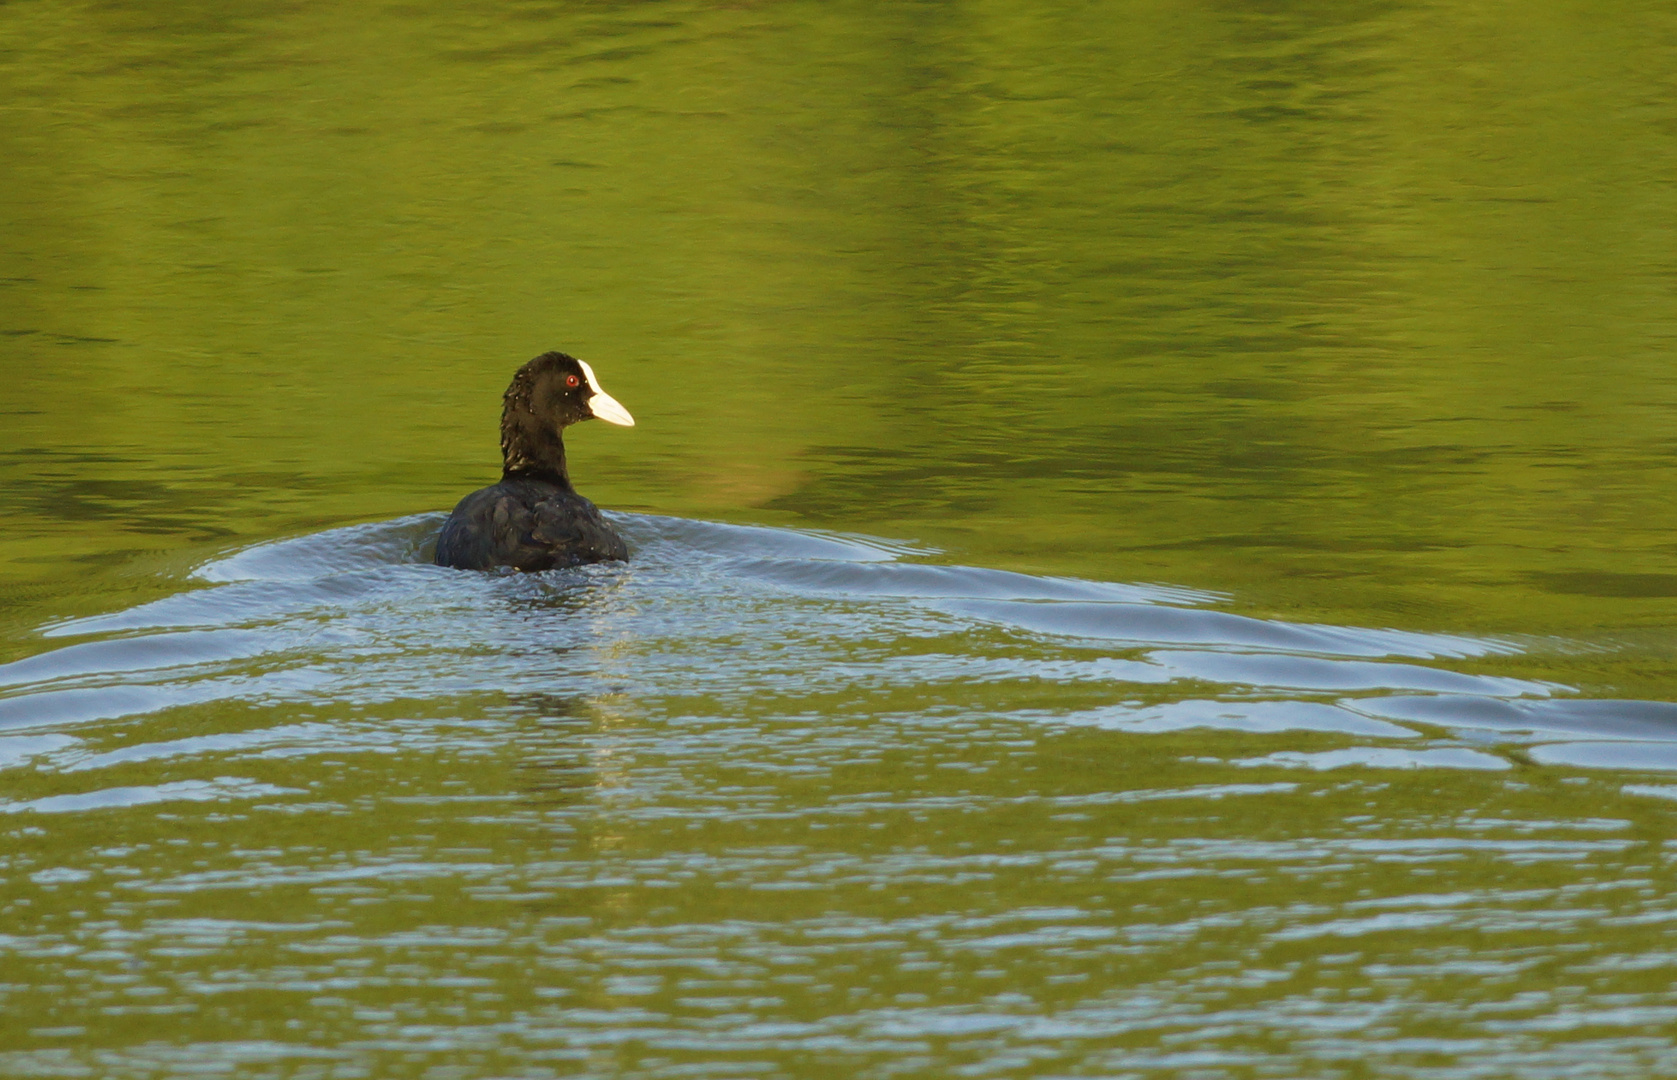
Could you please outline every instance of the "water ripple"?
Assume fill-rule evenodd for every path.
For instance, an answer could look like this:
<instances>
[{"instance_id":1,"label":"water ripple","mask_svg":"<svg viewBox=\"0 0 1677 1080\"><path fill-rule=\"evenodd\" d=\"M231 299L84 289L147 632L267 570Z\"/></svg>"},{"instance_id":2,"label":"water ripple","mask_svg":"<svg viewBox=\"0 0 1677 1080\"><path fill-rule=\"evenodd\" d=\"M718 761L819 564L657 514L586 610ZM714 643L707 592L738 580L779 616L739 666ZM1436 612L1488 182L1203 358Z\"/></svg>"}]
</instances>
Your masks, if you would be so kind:
<instances>
[{"instance_id":1,"label":"water ripple","mask_svg":"<svg viewBox=\"0 0 1677 1080\"><path fill-rule=\"evenodd\" d=\"M1031 1075L1055 1068L1229 1076L1274 1069L1252 1032L1304 1055L1481 1055L1558 1076L1605 1052L1628 1061L1640 1032L1677 1016L1668 995L1637 982L1677 967L1677 953L1645 948L1677 915L1656 884L1664 856L1633 808L1668 814L1677 786L1625 783L1617 809L1556 799L1585 777L1677 770L1677 705L1580 696L1506 640L1253 618L1224 610L1228 598L1165 586L1078 581L940 564L935 552L859 537L619 514L634 561L537 575L457 573L425 564L437 514L262 544L206 563L167 599L44 628L40 652L0 668L0 813L15 829L0 862L16 898L1 946L14 985L75 985L76 1010L39 1009L23 1050L0 1049L0 1068L34 1075L82 1068L68 1051L95 1022L159 1024L248 999L266 1016L315 1015L355 1031L327 1055L285 1041L157 1040L108 1059L114 1074L326 1070L352 1062L465 1061L460 1074L741 1075L810 1052L862 1076L873 1061L965 1060L972 1075ZM1589 1003L1544 990L1584 978L1621 980ZM1444 1008L1466 979L1485 996Z\"/></svg>"},{"instance_id":2,"label":"water ripple","mask_svg":"<svg viewBox=\"0 0 1677 1080\"><path fill-rule=\"evenodd\" d=\"M437 514L266 543L210 562L192 573L201 586L129 610L54 624L43 633L70 643L0 667L0 728L57 730L212 702L345 701L361 705L442 695L628 692L636 699L725 700L766 694L912 696L919 715L965 706L980 688L1023 718L1142 732L1206 727L1249 732L1322 731L1357 739L1407 739L1437 727L1532 742L1559 735L1677 742L1677 704L1574 699L1553 682L1456 670L1448 664L1518 654L1507 640L1260 620L1214 609L1218 596L1162 586L1113 584L908 561L929 554L907 545L858 537L628 515L618 519L637 551L634 562L538 575L468 575L424 564ZM1386 749L1243 759L1279 767L1503 767L1478 751ZM284 744L295 729L327 746L323 727L223 734L90 754L66 769L194 754L230 755L245 744ZM1539 760L1624 763L1635 754L1576 745L1535 750ZM1642 762L1659 769L1674 753L1643 752Z\"/></svg>"}]
</instances>

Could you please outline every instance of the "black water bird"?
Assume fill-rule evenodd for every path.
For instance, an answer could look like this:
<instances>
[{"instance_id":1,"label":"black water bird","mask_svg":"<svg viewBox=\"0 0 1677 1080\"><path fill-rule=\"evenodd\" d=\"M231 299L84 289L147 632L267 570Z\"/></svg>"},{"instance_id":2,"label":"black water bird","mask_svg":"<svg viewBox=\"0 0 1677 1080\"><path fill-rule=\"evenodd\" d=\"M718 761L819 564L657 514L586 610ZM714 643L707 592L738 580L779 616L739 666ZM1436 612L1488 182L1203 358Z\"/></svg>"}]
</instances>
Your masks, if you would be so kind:
<instances>
[{"instance_id":1,"label":"black water bird","mask_svg":"<svg viewBox=\"0 0 1677 1080\"><path fill-rule=\"evenodd\" d=\"M634 426L634 419L622 405L602 391L589 364L561 352L548 352L521 366L505 393L501 425L502 481L472 493L459 502L439 533L435 557L436 565L478 570L503 567L532 571L628 558L627 546L590 501L575 492L568 475L562 433L567 426L593 418L624 426Z\"/></svg>"}]
</instances>

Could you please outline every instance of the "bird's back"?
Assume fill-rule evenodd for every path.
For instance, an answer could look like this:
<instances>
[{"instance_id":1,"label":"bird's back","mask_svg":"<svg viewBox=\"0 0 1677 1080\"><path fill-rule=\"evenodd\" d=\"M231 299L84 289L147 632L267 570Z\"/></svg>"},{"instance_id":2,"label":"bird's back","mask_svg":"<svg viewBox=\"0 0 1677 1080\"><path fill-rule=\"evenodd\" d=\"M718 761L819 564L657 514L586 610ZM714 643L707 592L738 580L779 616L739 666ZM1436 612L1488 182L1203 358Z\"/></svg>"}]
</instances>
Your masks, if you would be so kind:
<instances>
[{"instance_id":1,"label":"bird's back","mask_svg":"<svg viewBox=\"0 0 1677 1080\"><path fill-rule=\"evenodd\" d=\"M462 498L444 525L438 539L435 564L479 571L507 565L525 572L628 558L627 546L590 501L571 490L545 480L511 478Z\"/></svg>"}]
</instances>

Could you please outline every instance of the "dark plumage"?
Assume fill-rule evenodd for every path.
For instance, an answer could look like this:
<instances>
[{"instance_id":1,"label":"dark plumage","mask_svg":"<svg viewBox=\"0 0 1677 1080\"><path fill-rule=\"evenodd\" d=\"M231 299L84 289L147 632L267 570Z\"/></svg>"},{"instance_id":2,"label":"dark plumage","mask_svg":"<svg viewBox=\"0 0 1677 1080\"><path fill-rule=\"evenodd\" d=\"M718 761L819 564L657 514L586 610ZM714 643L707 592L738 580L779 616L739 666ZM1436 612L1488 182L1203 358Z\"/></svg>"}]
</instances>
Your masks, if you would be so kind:
<instances>
[{"instance_id":1,"label":"dark plumage","mask_svg":"<svg viewBox=\"0 0 1677 1080\"><path fill-rule=\"evenodd\" d=\"M589 364L562 353L549 351L519 368L505 394L501 430L503 473L501 482L470 494L458 503L439 534L435 558L436 565L479 570L505 566L525 572L628 558L627 546L590 501L575 492L568 477L562 434L564 427L593 417L628 427L635 423L627 410L600 389Z\"/></svg>"}]
</instances>

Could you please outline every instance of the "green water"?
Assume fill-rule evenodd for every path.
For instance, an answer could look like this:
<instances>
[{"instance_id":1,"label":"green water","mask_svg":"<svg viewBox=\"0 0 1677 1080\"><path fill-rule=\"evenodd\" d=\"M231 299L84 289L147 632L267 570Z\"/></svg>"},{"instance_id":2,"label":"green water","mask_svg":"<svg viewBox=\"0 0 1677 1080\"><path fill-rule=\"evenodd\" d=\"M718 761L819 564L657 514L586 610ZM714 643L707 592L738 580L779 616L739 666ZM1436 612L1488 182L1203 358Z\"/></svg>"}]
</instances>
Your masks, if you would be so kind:
<instances>
[{"instance_id":1,"label":"green water","mask_svg":"<svg viewBox=\"0 0 1677 1080\"><path fill-rule=\"evenodd\" d=\"M0 1068L17 1075L1462 1077L1657 1076L1677 1068L1677 885L1671 860L1677 697L1677 16L1662 5L1337 3L558 3L254 6L8 1L0 17L0 661L16 661L0 711ZM335 562L332 545L286 549L282 570L199 572L245 547L365 523L385 564L421 559L431 513L496 477L498 396L518 363L552 347L586 357L639 426L583 425L568 440L579 489L636 522L646 568L567 585L485 585ZM1208 621L1182 639L993 606L977 569L909 613L883 578L782 568L795 599L753 591L769 572L739 559L803 560L792 534L698 533L665 517L892 539L898 561L1178 588L1144 597L1288 624L1459 636L1347 650L1478 683L1300 667L1228 670L1252 639ZM1490 700L1607 702L1496 736L1440 690ZM313 565L382 582L343 602L299 584ZM1039 583L992 602L1107 602ZM1381 687L1418 695L1344 714L1314 714ZM188 617L131 615L215 593ZM806 558L865 565L869 545Z\"/></svg>"},{"instance_id":2,"label":"green water","mask_svg":"<svg viewBox=\"0 0 1677 1080\"><path fill-rule=\"evenodd\" d=\"M124 556L444 506L494 470L496 400L512 366L549 345L586 355L644 421L632 438L587 429L573 439L590 492L619 508L882 531L956 545L986 562L1236 589L1251 604L1304 604L1349 618L1543 632L1671 621L1672 407L1674 155L1670 19L1650 4L1603 19L1555 6L1460 14L1407 5L1089 6L1052 15L1010 5L514 6L253 12L14 3L6 8L3 101L7 565L27 581L63 581L68 557L96 570Z\"/></svg>"}]
</instances>

